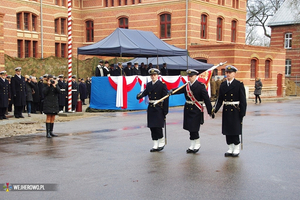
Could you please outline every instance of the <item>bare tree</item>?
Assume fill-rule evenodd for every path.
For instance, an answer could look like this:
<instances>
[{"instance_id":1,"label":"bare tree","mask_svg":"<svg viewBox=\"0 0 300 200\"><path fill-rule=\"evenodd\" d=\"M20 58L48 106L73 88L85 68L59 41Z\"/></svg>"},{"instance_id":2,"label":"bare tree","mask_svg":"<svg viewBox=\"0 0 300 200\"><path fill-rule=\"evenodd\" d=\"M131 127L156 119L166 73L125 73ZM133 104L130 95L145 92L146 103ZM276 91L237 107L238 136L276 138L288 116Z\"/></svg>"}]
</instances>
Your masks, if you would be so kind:
<instances>
[{"instance_id":1,"label":"bare tree","mask_svg":"<svg viewBox=\"0 0 300 200\"><path fill-rule=\"evenodd\" d=\"M247 28L250 32L246 32L246 43L252 45L260 45L265 46L265 40L264 36L268 38L268 41L271 37L270 32L267 26L268 21L274 14L277 11L284 1L285 0L248 0L247 3L247 18L246 22ZM257 28L261 28L263 31L263 35L258 35L257 32L256 32L252 30ZM255 37L259 38L255 41L250 38L254 38ZM263 41L261 42L256 42L258 41ZM294 0L292 1L296 1L298 0Z\"/></svg>"}]
</instances>

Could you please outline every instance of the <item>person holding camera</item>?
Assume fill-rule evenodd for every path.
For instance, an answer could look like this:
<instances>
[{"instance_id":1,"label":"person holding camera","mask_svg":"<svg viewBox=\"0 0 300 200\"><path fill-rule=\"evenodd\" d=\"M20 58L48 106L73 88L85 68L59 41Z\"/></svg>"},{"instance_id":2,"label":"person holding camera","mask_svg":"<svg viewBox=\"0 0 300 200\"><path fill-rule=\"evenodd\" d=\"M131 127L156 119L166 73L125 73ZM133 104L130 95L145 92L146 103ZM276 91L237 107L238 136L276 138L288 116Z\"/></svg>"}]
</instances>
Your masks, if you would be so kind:
<instances>
[{"instance_id":1,"label":"person holding camera","mask_svg":"<svg viewBox=\"0 0 300 200\"><path fill-rule=\"evenodd\" d=\"M46 83L44 86L43 90L44 98L43 111L46 115L46 137L49 138L53 137L57 137L57 135L53 134L53 129L54 125L55 115L57 115L59 111L58 98L59 92L60 94L60 89L55 80L53 80L53 75L49 74L47 78Z\"/></svg>"}]
</instances>

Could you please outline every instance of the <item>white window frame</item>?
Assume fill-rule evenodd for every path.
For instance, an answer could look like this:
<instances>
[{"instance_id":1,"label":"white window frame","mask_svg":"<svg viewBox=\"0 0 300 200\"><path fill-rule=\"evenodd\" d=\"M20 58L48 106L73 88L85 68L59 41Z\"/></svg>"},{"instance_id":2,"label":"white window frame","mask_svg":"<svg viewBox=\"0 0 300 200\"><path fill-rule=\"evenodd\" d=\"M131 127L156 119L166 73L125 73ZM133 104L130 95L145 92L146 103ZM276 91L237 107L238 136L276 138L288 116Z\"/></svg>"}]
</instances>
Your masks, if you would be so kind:
<instances>
[{"instance_id":1,"label":"white window frame","mask_svg":"<svg viewBox=\"0 0 300 200\"><path fill-rule=\"evenodd\" d=\"M284 45L285 49L291 49L292 47L292 33L285 33L285 41Z\"/></svg>"},{"instance_id":2,"label":"white window frame","mask_svg":"<svg viewBox=\"0 0 300 200\"><path fill-rule=\"evenodd\" d=\"M286 59L285 64L285 76L291 76L291 69L292 63L290 59Z\"/></svg>"}]
</instances>

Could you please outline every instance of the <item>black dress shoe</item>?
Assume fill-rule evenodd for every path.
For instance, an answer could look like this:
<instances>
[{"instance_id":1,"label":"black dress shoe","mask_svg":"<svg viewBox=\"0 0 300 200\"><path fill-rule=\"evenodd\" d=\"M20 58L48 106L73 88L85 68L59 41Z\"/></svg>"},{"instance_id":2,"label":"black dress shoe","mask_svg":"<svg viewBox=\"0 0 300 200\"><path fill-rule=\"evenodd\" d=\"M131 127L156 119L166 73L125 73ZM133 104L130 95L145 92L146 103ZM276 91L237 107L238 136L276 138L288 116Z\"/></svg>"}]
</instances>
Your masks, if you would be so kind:
<instances>
[{"instance_id":1,"label":"black dress shoe","mask_svg":"<svg viewBox=\"0 0 300 200\"><path fill-rule=\"evenodd\" d=\"M3 116L3 119L9 119L5 116Z\"/></svg>"},{"instance_id":2,"label":"black dress shoe","mask_svg":"<svg viewBox=\"0 0 300 200\"><path fill-rule=\"evenodd\" d=\"M58 137L58 135L51 133L49 134L53 137Z\"/></svg>"},{"instance_id":3,"label":"black dress shoe","mask_svg":"<svg viewBox=\"0 0 300 200\"><path fill-rule=\"evenodd\" d=\"M164 145L163 147L158 147L157 151L160 151L164 149Z\"/></svg>"},{"instance_id":4,"label":"black dress shoe","mask_svg":"<svg viewBox=\"0 0 300 200\"><path fill-rule=\"evenodd\" d=\"M19 116L15 116L15 118L21 118Z\"/></svg>"},{"instance_id":5,"label":"black dress shoe","mask_svg":"<svg viewBox=\"0 0 300 200\"><path fill-rule=\"evenodd\" d=\"M238 157L240 155L238 154L232 154L232 157Z\"/></svg>"},{"instance_id":6,"label":"black dress shoe","mask_svg":"<svg viewBox=\"0 0 300 200\"><path fill-rule=\"evenodd\" d=\"M196 149L195 150L194 148L193 153L197 153L198 152L200 148Z\"/></svg>"},{"instance_id":7,"label":"black dress shoe","mask_svg":"<svg viewBox=\"0 0 300 200\"><path fill-rule=\"evenodd\" d=\"M186 151L186 153L194 153L194 150L192 150L188 148Z\"/></svg>"},{"instance_id":8,"label":"black dress shoe","mask_svg":"<svg viewBox=\"0 0 300 200\"><path fill-rule=\"evenodd\" d=\"M19 118L23 118L25 117L21 115L20 117L19 115Z\"/></svg>"},{"instance_id":9,"label":"black dress shoe","mask_svg":"<svg viewBox=\"0 0 300 200\"><path fill-rule=\"evenodd\" d=\"M226 157L230 157L234 155L231 153L226 152L224 155Z\"/></svg>"},{"instance_id":10,"label":"black dress shoe","mask_svg":"<svg viewBox=\"0 0 300 200\"><path fill-rule=\"evenodd\" d=\"M150 148L150 152L157 152L159 150L157 149L152 148L151 150Z\"/></svg>"}]
</instances>

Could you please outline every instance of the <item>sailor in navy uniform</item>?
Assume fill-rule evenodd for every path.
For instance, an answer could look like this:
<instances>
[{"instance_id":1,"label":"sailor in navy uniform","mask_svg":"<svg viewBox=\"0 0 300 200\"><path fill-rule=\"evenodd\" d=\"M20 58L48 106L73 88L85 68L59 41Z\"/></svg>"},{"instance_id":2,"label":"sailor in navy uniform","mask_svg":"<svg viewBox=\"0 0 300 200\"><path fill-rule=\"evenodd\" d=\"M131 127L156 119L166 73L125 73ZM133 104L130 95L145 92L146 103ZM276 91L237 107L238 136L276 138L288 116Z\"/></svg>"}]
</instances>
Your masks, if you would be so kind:
<instances>
[{"instance_id":1,"label":"sailor in navy uniform","mask_svg":"<svg viewBox=\"0 0 300 200\"><path fill-rule=\"evenodd\" d=\"M161 69L161 75L166 76L168 76L169 75L167 67L167 64L165 63L163 63L163 67Z\"/></svg>"},{"instance_id":2,"label":"sailor in navy uniform","mask_svg":"<svg viewBox=\"0 0 300 200\"><path fill-rule=\"evenodd\" d=\"M141 75L141 71L139 67L138 62L136 62L135 61L134 66L132 70L132 75Z\"/></svg>"},{"instance_id":3,"label":"sailor in navy uniform","mask_svg":"<svg viewBox=\"0 0 300 200\"><path fill-rule=\"evenodd\" d=\"M197 80L198 75L198 71L191 69L187 69L187 73L189 81L188 85L179 90L176 94L185 93L186 102L184 106L184 116L183 129L188 130L190 134L190 147L185 151L188 153L197 153L201 147L200 140L199 132L200 128L200 125L204 123L204 116L203 103L205 103L208 114L211 115L212 107L205 85Z\"/></svg>"},{"instance_id":4,"label":"sailor in navy uniform","mask_svg":"<svg viewBox=\"0 0 300 200\"><path fill-rule=\"evenodd\" d=\"M0 120L4 119L8 119L7 118L5 115L6 111L8 107L9 101L9 82L6 78L6 71L1 71L0 74Z\"/></svg>"},{"instance_id":5,"label":"sailor in navy uniform","mask_svg":"<svg viewBox=\"0 0 300 200\"><path fill-rule=\"evenodd\" d=\"M113 70L112 75L113 76L125 76L125 73L121 62L118 62L117 67Z\"/></svg>"},{"instance_id":6,"label":"sailor in navy uniform","mask_svg":"<svg viewBox=\"0 0 300 200\"><path fill-rule=\"evenodd\" d=\"M242 134L242 124L243 118L246 113L246 109L247 105L244 84L240 81L236 80L235 77L237 70L235 66L228 65L225 69L227 80L221 83L219 93L219 95L215 109L213 109L214 114L219 110L223 103L222 124L222 134L226 136L226 141L228 145L229 150L225 153L225 157L231 156L236 158L240 152L240 137L238 136Z\"/></svg>"},{"instance_id":7,"label":"sailor in navy uniform","mask_svg":"<svg viewBox=\"0 0 300 200\"><path fill-rule=\"evenodd\" d=\"M72 112L75 112L77 104L78 98L78 83L76 81L76 77L74 74L72 77Z\"/></svg>"},{"instance_id":8,"label":"sailor in navy uniform","mask_svg":"<svg viewBox=\"0 0 300 200\"><path fill-rule=\"evenodd\" d=\"M12 77L11 82L12 98L14 106L14 116L17 118L24 118L24 116L22 114L23 108L26 104L26 96L25 83L25 79L21 74L21 67L16 67L15 70L16 74Z\"/></svg>"},{"instance_id":9,"label":"sailor in navy uniform","mask_svg":"<svg viewBox=\"0 0 300 200\"><path fill-rule=\"evenodd\" d=\"M125 75L127 76L131 76L132 74L132 64L133 63L129 62L128 61L127 66L128 67L124 68Z\"/></svg>"},{"instance_id":10,"label":"sailor in navy uniform","mask_svg":"<svg viewBox=\"0 0 300 200\"><path fill-rule=\"evenodd\" d=\"M163 131L162 128L164 127L165 123L165 117L168 113L168 98L161 102L155 105L153 104L155 101L160 99L168 94L168 91L166 85L158 79L158 76L160 72L158 69L152 68L154 69L149 69L148 73L151 75L152 82L147 83L146 88L143 92L141 92L137 95L137 99L140 99L148 95L149 99L149 104L147 110L147 127L149 127L151 131L151 135L154 145L150 152L155 152L163 150L163 149L165 145L165 139L163 135Z\"/></svg>"},{"instance_id":11,"label":"sailor in navy uniform","mask_svg":"<svg viewBox=\"0 0 300 200\"><path fill-rule=\"evenodd\" d=\"M67 95L68 92L67 85L68 84L63 81L64 76L62 74L58 76L59 80L58 81L58 85L60 89L60 93L58 95L59 109L59 113L63 113L63 110L64 106L68 106L66 104L67 101L66 100L68 96Z\"/></svg>"}]
</instances>

